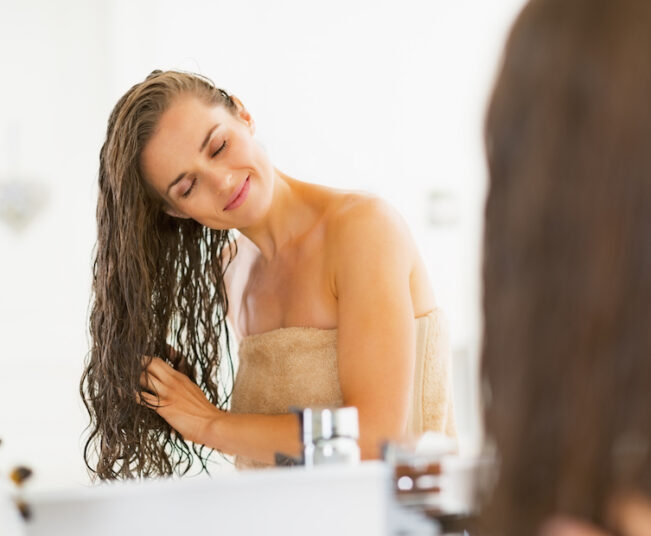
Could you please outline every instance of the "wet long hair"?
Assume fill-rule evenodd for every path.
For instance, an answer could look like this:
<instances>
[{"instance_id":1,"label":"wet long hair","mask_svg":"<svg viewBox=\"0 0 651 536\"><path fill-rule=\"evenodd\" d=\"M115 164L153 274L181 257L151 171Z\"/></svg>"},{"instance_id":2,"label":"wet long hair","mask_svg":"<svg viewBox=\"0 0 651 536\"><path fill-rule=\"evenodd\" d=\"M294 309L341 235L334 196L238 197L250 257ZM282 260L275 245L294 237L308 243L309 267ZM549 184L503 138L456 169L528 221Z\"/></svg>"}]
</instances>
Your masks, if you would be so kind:
<instances>
[{"instance_id":1,"label":"wet long hair","mask_svg":"<svg viewBox=\"0 0 651 536\"><path fill-rule=\"evenodd\" d=\"M617 490L651 491L651 4L648 0L532 0L525 6L510 34L484 127L490 183L485 212L484 291L483 389L487 438L499 454L499 476L484 513L486 533L513 536L533 535L543 520L557 513L578 516L607 527L606 511Z\"/></svg>"},{"instance_id":2,"label":"wet long hair","mask_svg":"<svg viewBox=\"0 0 651 536\"><path fill-rule=\"evenodd\" d=\"M207 472L207 453L201 445L189 445L154 411L139 404L135 396L140 390L140 377L147 363L142 356L159 356L195 381L214 405L224 407L230 392L229 385L218 377L222 356L226 356L225 366L232 368L225 317L229 308L222 275L236 250L228 231L207 228L193 220L173 218L164 211L165 203L144 180L141 162L142 151L154 133L162 115L174 100L183 95L196 96L208 104L222 105L232 112L237 108L229 95L203 76L173 71L154 71L144 81L133 86L117 103L110 115L106 136L100 155L97 236L94 259L90 324L91 345L80 386L81 395L90 416L89 432L84 450L84 459L92 476L101 479L113 479L186 474L196 458Z\"/></svg>"}]
</instances>

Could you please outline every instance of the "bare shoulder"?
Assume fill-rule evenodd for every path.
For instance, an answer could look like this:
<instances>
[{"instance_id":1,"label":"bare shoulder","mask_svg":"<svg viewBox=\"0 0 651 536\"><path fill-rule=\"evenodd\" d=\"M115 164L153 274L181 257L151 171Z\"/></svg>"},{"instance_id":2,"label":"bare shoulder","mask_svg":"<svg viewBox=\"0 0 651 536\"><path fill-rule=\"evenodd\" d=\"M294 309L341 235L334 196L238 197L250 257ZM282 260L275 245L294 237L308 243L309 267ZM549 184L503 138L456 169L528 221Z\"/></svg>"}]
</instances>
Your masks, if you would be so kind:
<instances>
[{"instance_id":1,"label":"bare shoulder","mask_svg":"<svg viewBox=\"0 0 651 536\"><path fill-rule=\"evenodd\" d=\"M389 248L397 254L406 255L412 258L415 251L415 244L407 223L397 209L384 199L370 194L360 193L347 193L334 202L327 226L327 248L332 253L338 252L347 254L352 250L364 245L380 245L384 248Z\"/></svg>"},{"instance_id":2,"label":"bare shoulder","mask_svg":"<svg viewBox=\"0 0 651 536\"><path fill-rule=\"evenodd\" d=\"M325 257L331 291L334 297L340 297L345 288L353 286L361 289L360 278L371 281L371 272L376 273L380 271L393 274L394 280L408 280L418 263L418 251L407 224L400 213L389 203L381 198L367 194L345 194L334 203L328 221L325 236ZM417 298L413 307L422 308Z\"/></svg>"}]
</instances>

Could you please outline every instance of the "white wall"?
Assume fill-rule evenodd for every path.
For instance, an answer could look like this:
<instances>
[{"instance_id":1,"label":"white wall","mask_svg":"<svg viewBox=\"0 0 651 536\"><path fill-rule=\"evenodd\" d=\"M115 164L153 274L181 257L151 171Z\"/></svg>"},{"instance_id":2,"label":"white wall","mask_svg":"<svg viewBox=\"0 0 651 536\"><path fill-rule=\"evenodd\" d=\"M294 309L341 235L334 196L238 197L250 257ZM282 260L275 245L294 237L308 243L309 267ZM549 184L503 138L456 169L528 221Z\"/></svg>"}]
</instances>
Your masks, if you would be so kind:
<instances>
[{"instance_id":1,"label":"white wall","mask_svg":"<svg viewBox=\"0 0 651 536\"><path fill-rule=\"evenodd\" d=\"M241 98L256 120L259 136L277 166L297 178L333 186L373 191L392 201L407 218L426 258L438 297L450 317L457 360L457 400L463 444L470 448L478 442L477 398L470 382L475 372L480 325L479 292L480 225L485 178L481 141L483 111L505 31L524 0L474 0L401 2L361 1L306 2L298 0L237 2L128 0L4 0L0 17L0 56L4 79L0 87L0 183L9 176L28 175L49 189L49 204L31 226L17 234L0 222L0 438L0 469L19 460L37 468L37 482L85 481L78 440L85 421L76 388L87 348L86 324L94 218L98 154L110 109L121 94L155 68L178 68L201 72ZM429 196L436 192L448 195L457 222L446 226L428 226Z\"/></svg>"},{"instance_id":2,"label":"white wall","mask_svg":"<svg viewBox=\"0 0 651 536\"><path fill-rule=\"evenodd\" d=\"M106 101L104 76L106 31L101 1L61 0L50 2L42 0L2 1L0 20L0 63L3 72L0 87L0 182L19 176L28 176L48 190L49 203L31 226L17 234L0 222L0 437L5 441L0 449L0 471L4 472L11 462L24 462L34 467L41 482L83 478L78 442L83 423L77 386L87 348L86 323L90 281L90 252L94 239L94 193L98 150L106 119L101 104Z\"/></svg>"}]
</instances>

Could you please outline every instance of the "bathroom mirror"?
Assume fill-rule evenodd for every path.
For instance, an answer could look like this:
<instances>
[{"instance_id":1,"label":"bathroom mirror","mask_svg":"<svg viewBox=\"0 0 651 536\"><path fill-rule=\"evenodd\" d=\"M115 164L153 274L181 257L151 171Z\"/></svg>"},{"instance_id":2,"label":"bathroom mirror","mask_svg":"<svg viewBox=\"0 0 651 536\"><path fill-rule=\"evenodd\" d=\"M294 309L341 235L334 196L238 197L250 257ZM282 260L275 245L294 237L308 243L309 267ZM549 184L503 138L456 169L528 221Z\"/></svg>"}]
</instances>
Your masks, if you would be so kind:
<instances>
[{"instance_id":1,"label":"bathroom mirror","mask_svg":"<svg viewBox=\"0 0 651 536\"><path fill-rule=\"evenodd\" d=\"M36 177L48 194L48 202L20 232L0 222L0 341L0 436L4 441L0 468L22 462L35 468L34 486L89 482L81 456L82 434L87 418L77 390L88 344L87 323L95 215L98 156L109 112L121 94L155 68L176 68L204 73L243 101L256 120L259 139L278 168L299 179L342 188L366 190L386 198L404 215L422 251L439 301L450 319L454 357L455 400L462 452L477 452L481 439L475 378L480 337L479 282L482 206L486 183L481 132L483 112L506 32L523 0L478 3L473 0L384 2L369 1L308 3L297 0L229 2L213 1L128 0L31 0L4 3L0 20L0 47L5 78L0 91L0 177L8 176L10 166L21 176ZM20 144L12 137L16 127L21 131Z\"/></svg>"}]
</instances>

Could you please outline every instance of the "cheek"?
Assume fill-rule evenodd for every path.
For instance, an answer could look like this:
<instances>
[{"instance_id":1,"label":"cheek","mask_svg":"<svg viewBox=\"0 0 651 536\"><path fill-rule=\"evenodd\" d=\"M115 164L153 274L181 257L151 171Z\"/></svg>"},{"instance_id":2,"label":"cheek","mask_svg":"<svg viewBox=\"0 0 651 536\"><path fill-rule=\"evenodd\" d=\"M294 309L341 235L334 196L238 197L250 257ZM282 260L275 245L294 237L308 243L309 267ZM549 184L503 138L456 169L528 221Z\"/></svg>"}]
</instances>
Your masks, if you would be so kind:
<instances>
[{"instance_id":1,"label":"cheek","mask_svg":"<svg viewBox=\"0 0 651 536\"><path fill-rule=\"evenodd\" d=\"M266 173L269 166L269 160L265 152L255 139L249 136L245 136L237 140L236 148L234 145L232 155L233 161L237 167L252 168L260 172Z\"/></svg>"}]
</instances>

